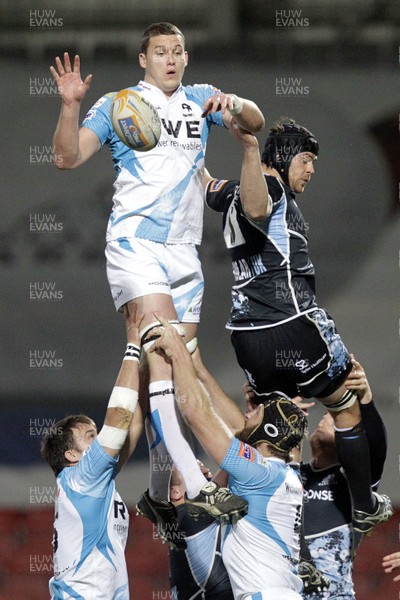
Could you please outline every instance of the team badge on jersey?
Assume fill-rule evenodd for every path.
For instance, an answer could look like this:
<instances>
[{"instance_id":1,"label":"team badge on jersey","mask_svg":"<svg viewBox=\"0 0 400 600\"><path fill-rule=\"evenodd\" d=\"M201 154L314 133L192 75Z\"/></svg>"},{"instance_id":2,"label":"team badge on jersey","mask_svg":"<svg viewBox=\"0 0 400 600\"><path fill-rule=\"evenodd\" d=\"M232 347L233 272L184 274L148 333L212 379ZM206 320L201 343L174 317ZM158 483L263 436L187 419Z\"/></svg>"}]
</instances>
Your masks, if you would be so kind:
<instances>
[{"instance_id":1,"label":"team badge on jersey","mask_svg":"<svg viewBox=\"0 0 400 600\"><path fill-rule=\"evenodd\" d=\"M216 192L220 190L227 182L228 184L228 180L217 180L213 179L215 180L211 180L209 190L211 192Z\"/></svg>"},{"instance_id":2,"label":"team badge on jersey","mask_svg":"<svg viewBox=\"0 0 400 600\"><path fill-rule=\"evenodd\" d=\"M239 456L248 460L251 462L254 462L254 449L250 446L247 444L241 441L239 451Z\"/></svg>"},{"instance_id":3,"label":"team badge on jersey","mask_svg":"<svg viewBox=\"0 0 400 600\"><path fill-rule=\"evenodd\" d=\"M96 113L96 109L103 105L108 99L109 98L113 96L115 94L109 93L97 101L85 116L85 120L89 120L93 118L94 117Z\"/></svg>"}]
</instances>

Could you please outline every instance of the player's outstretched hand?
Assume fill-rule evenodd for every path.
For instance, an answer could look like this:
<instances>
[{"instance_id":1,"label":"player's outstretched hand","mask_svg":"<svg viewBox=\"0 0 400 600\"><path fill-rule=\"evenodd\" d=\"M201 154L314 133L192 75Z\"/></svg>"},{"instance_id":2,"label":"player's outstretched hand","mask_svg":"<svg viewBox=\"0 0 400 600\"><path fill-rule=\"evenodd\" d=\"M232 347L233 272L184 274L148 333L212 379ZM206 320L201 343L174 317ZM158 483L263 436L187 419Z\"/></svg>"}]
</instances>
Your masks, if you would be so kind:
<instances>
[{"instance_id":1,"label":"player's outstretched hand","mask_svg":"<svg viewBox=\"0 0 400 600\"><path fill-rule=\"evenodd\" d=\"M400 552L396 552L394 553L383 557L382 563L385 573L390 573L395 569L399 568L400 566ZM395 576L393 580L394 581L400 581L400 574Z\"/></svg>"},{"instance_id":2,"label":"player's outstretched hand","mask_svg":"<svg viewBox=\"0 0 400 600\"><path fill-rule=\"evenodd\" d=\"M137 305L132 302L131 303L125 304L123 308L123 312L125 319L127 342L133 344L140 347L141 343L140 336L140 327L144 317L144 312L137 317Z\"/></svg>"},{"instance_id":3,"label":"player's outstretched hand","mask_svg":"<svg viewBox=\"0 0 400 600\"><path fill-rule=\"evenodd\" d=\"M302 410L305 416L309 416L308 409L313 407L315 406L315 402L311 402L305 401L305 399L304 398L300 396L296 396L296 397L291 398L292 402Z\"/></svg>"},{"instance_id":4,"label":"player's outstretched hand","mask_svg":"<svg viewBox=\"0 0 400 600\"><path fill-rule=\"evenodd\" d=\"M59 56L55 58L56 67L51 66L50 69L61 96L63 102L68 105L76 102L80 102L84 97L89 88L93 76L90 73L82 82L80 71L80 57L75 55L73 66L72 68L69 55L66 51L64 54L64 64Z\"/></svg>"},{"instance_id":5,"label":"player's outstretched hand","mask_svg":"<svg viewBox=\"0 0 400 600\"><path fill-rule=\"evenodd\" d=\"M364 370L360 363L356 360L353 354L350 354L351 361L353 365L353 369L352 370L347 377L345 381L345 385L347 389L353 389L356 393L361 404L369 404L372 400L372 393Z\"/></svg>"},{"instance_id":6,"label":"player's outstretched hand","mask_svg":"<svg viewBox=\"0 0 400 600\"><path fill-rule=\"evenodd\" d=\"M234 94L229 95L221 92L219 94L215 94L209 97L205 102L203 106L203 112L201 116L204 118L210 113L214 113L220 111L223 115L227 109L233 109L235 96Z\"/></svg>"}]
</instances>

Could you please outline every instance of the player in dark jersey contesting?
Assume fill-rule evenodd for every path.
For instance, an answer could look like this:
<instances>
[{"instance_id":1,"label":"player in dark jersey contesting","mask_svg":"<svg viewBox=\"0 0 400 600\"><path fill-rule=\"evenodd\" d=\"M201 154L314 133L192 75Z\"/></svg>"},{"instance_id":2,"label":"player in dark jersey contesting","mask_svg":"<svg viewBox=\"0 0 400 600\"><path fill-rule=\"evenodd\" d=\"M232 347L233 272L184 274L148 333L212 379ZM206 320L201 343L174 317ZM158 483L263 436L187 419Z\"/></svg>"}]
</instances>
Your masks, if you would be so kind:
<instances>
[{"instance_id":1,"label":"player in dark jersey contesting","mask_svg":"<svg viewBox=\"0 0 400 600\"><path fill-rule=\"evenodd\" d=\"M353 502L353 528L361 534L369 533L376 524L388 520L392 514L390 498L371 491L371 479L368 440L362 423L360 407L355 390L347 389L344 382L354 366L330 315L318 306L315 294L315 271L308 253L307 224L295 200L295 193L302 193L314 173L314 166L319 154L319 145L312 133L291 119L281 119L270 129L261 159L257 138L241 129L234 120L230 126L231 133L242 145L243 155L240 181L219 180L205 175L206 202L211 209L223 213L223 228L226 245L230 251L235 282L232 288L232 310L227 326L232 332L232 341L238 361L260 402L264 401L269 394L279 392L291 397L299 395L308 398L315 397L324 404L334 419L336 446L340 463L345 470Z\"/></svg>"}]
</instances>

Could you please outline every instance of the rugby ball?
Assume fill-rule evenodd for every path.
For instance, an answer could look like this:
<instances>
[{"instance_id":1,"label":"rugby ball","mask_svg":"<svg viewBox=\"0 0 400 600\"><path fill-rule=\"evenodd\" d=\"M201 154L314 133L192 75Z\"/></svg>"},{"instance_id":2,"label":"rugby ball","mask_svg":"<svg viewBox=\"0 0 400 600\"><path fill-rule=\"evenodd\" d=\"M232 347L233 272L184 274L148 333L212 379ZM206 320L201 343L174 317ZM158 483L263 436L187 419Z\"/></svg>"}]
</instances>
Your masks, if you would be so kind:
<instances>
[{"instance_id":1,"label":"rugby ball","mask_svg":"<svg viewBox=\"0 0 400 600\"><path fill-rule=\"evenodd\" d=\"M110 111L112 124L117 135L122 142L130 148L137 151L148 151L154 148L157 144L161 135L161 122L158 114L153 105L138 92L133 90L123 89L116 94L112 102Z\"/></svg>"}]
</instances>

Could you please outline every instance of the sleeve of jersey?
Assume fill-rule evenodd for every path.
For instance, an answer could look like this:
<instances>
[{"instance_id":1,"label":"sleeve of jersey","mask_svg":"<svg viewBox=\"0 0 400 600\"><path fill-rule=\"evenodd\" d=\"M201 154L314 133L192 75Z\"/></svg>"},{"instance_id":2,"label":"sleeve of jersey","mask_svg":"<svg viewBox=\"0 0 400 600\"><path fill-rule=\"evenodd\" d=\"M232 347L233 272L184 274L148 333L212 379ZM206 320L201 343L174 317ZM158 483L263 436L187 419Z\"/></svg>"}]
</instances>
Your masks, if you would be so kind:
<instances>
[{"instance_id":1,"label":"sleeve of jersey","mask_svg":"<svg viewBox=\"0 0 400 600\"><path fill-rule=\"evenodd\" d=\"M284 192L276 177L271 176L267 176L266 179L268 188L268 192L273 204L272 213L277 209L278 205L283 198Z\"/></svg>"},{"instance_id":2,"label":"sleeve of jersey","mask_svg":"<svg viewBox=\"0 0 400 600\"><path fill-rule=\"evenodd\" d=\"M246 218L250 224L263 233L263 234L268 235L269 228L272 215L279 209L284 198L284 191L275 177L270 176L266 176L266 179L268 187L268 194L272 201L272 210L270 215L263 220L259 221L255 221L249 217L246 216Z\"/></svg>"},{"instance_id":3,"label":"sleeve of jersey","mask_svg":"<svg viewBox=\"0 0 400 600\"><path fill-rule=\"evenodd\" d=\"M252 446L240 441L236 438L232 438L230 446L226 455L219 467L223 469L231 476L237 485L247 491L257 489L262 485L268 485L271 480L271 467L267 464L262 464L262 457Z\"/></svg>"},{"instance_id":4,"label":"sleeve of jersey","mask_svg":"<svg viewBox=\"0 0 400 600\"><path fill-rule=\"evenodd\" d=\"M206 189L205 202L212 210L222 213L226 211L234 198L235 193L240 182L232 180L222 180L212 179L208 184Z\"/></svg>"},{"instance_id":5,"label":"sleeve of jersey","mask_svg":"<svg viewBox=\"0 0 400 600\"><path fill-rule=\"evenodd\" d=\"M86 450L78 464L74 467L68 468L67 473L69 486L75 491L80 493L98 497L105 497L110 480L113 478L115 468L117 461L108 455L96 439Z\"/></svg>"},{"instance_id":6,"label":"sleeve of jersey","mask_svg":"<svg viewBox=\"0 0 400 600\"><path fill-rule=\"evenodd\" d=\"M110 116L110 111L112 100L114 93L110 93L105 95L97 101L89 111L82 122L82 126L91 130L97 135L102 145L108 142L111 138L113 134L113 129Z\"/></svg>"},{"instance_id":7,"label":"sleeve of jersey","mask_svg":"<svg viewBox=\"0 0 400 600\"><path fill-rule=\"evenodd\" d=\"M207 116L207 120L219 126L226 127L225 124L223 120L222 114L220 111L216 111L218 112L208 114ZM211 96L214 95L221 94L221 90L216 88L213 86L209 85L208 88L208 92L206 96L205 100Z\"/></svg>"},{"instance_id":8,"label":"sleeve of jersey","mask_svg":"<svg viewBox=\"0 0 400 600\"><path fill-rule=\"evenodd\" d=\"M387 453L387 437L385 425L373 401L368 404L360 404L362 420L366 433L369 446L371 469L371 479L374 489L377 489L380 479L382 475Z\"/></svg>"}]
</instances>

